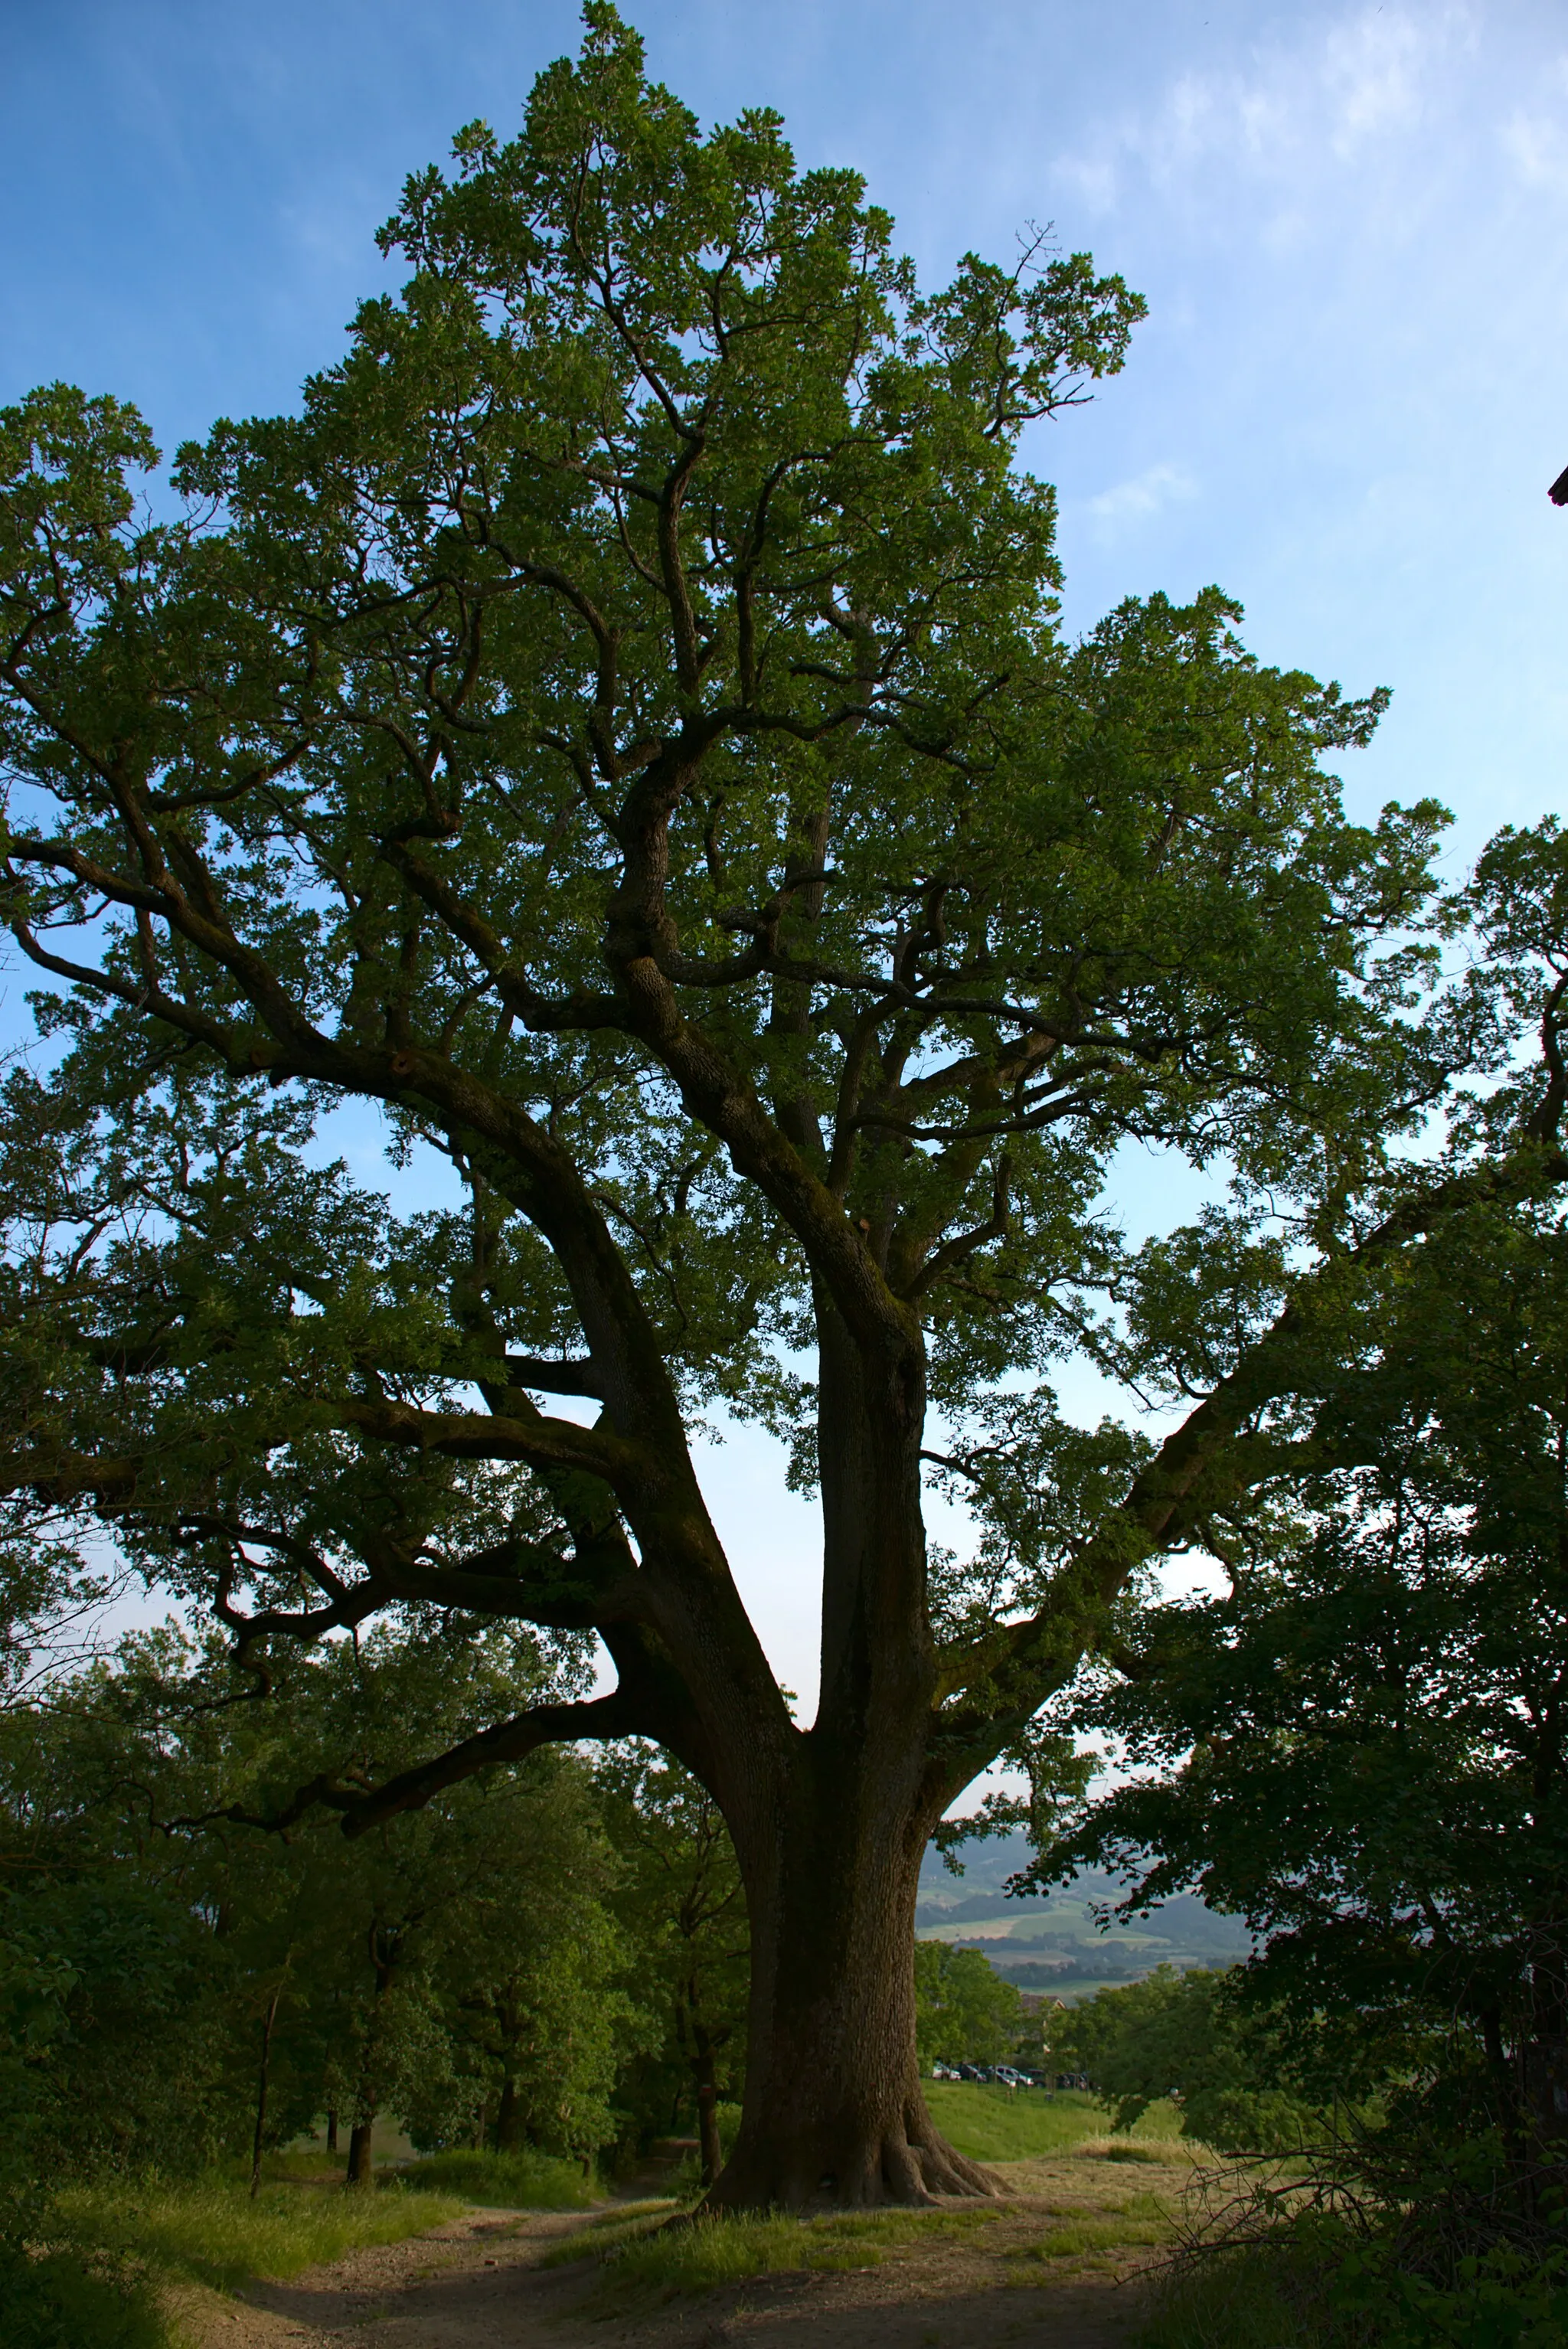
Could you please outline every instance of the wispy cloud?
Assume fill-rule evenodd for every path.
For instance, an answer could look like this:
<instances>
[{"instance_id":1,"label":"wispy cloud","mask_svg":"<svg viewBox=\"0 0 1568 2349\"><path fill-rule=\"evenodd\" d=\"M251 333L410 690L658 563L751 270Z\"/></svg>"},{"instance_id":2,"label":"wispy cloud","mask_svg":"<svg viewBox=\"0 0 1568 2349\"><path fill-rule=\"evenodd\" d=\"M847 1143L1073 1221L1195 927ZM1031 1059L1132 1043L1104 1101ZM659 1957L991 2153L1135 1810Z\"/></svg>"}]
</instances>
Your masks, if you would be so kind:
<instances>
[{"instance_id":1,"label":"wispy cloud","mask_svg":"<svg viewBox=\"0 0 1568 2349\"><path fill-rule=\"evenodd\" d=\"M1501 140L1504 153L1518 179L1529 189L1546 191L1559 196L1568 193L1568 57L1563 57L1547 81L1544 95L1556 102L1543 107L1538 98L1533 108L1517 109L1502 127Z\"/></svg>"},{"instance_id":2,"label":"wispy cloud","mask_svg":"<svg viewBox=\"0 0 1568 2349\"><path fill-rule=\"evenodd\" d=\"M1087 500L1087 510L1102 532L1119 532L1152 516L1173 502L1188 501L1197 494L1197 483L1184 468L1161 461Z\"/></svg>"},{"instance_id":3,"label":"wispy cloud","mask_svg":"<svg viewBox=\"0 0 1568 2349\"><path fill-rule=\"evenodd\" d=\"M1462 10L1439 8L1415 15L1378 6L1330 29L1324 47L1319 81L1323 122L1336 153L1344 158L1366 142L1416 124L1424 111L1424 83L1430 65L1452 48L1457 35L1469 36L1469 16Z\"/></svg>"},{"instance_id":4,"label":"wispy cloud","mask_svg":"<svg viewBox=\"0 0 1568 2349\"><path fill-rule=\"evenodd\" d=\"M1362 5L1328 22L1309 20L1297 38L1261 48L1244 67L1181 72L1150 108L1099 123L1080 145L1057 160L1057 176L1085 208L1104 213L1124 200L1133 181L1170 193L1210 177L1216 162L1255 181L1280 182L1360 164L1423 127L1444 68L1474 45L1475 26L1472 9L1463 5L1406 7L1384 5Z\"/></svg>"}]
</instances>

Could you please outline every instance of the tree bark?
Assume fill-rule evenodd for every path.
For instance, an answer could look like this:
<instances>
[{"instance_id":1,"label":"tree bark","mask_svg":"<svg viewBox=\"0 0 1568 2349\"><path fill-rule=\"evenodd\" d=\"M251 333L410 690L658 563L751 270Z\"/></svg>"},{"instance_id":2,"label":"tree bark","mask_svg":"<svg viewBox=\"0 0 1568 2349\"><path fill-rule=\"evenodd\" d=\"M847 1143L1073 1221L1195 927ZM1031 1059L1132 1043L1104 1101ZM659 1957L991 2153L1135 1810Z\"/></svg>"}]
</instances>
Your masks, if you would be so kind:
<instances>
[{"instance_id":1,"label":"tree bark","mask_svg":"<svg viewBox=\"0 0 1568 2349\"><path fill-rule=\"evenodd\" d=\"M999 2182L942 2139L927 2112L916 2063L913 1972L914 1912L921 1860L942 1801L930 1754L935 1662L926 1609L919 1454L925 1399L919 1336L881 1348L858 1345L819 1288L819 1462L823 1509L822 1694L817 1721L775 1773L765 1802L725 1804L747 1888L753 1961L743 2123L730 2160L707 2198L710 2209L926 2202L939 2194L995 2195Z\"/></svg>"},{"instance_id":2,"label":"tree bark","mask_svg":"<svg viewBox=\"0 0 1568 2349\"><path fill-rule=\"evenodd\" d=\"M325 2148L328 2154L335 2154L338 2148L338 2115L336 2109L333 2107L328 2109L326 2119Z\"/></svg>"},{"instance_id":3,"label":"tree bark","mask_svg":"<svg viewBox=\"0 0 1568 2349\"><path fill-rule=\"evenodd\" d=\"M916 2061L913 1961L914 1899L925 1836L923 1819L882 1837L842 1826L826 1805L811 1833L801 1826L782 1837L777 1879L771 1885L752 1879L753 1976L747 2080L741 2127L732 2155L707 2198L710 2209L924 2203L940 2195L993 2195L1002 2190L995 2177L946 2145L927 2112Z\"/></svg>"},{"instance_id":4,"label":"tree bark","mask_svg":"<svg viewBox=\"0 0 1568 2349\"><path fill-rule=\"evenodd\" d=\"M350 2187L369 2185L373 2179L372 2134L374 2123L372 2119L354 2122L351 2130L349 2153L346 2184Z\"/></svg>"},{"instance_id":5,"label":"tree bark","mask_svg":"<svg viewBox=\"0 0 1568 2349\"><path fill-rule=\"evenodd\" d=\"M705 2189L711 2189L719 2176L723 2164L717 2115L717 2091L709 2065L708 2076L699 2080L696 2090L696 2102L701 2182Z\"/></svg>"}]
</instances>

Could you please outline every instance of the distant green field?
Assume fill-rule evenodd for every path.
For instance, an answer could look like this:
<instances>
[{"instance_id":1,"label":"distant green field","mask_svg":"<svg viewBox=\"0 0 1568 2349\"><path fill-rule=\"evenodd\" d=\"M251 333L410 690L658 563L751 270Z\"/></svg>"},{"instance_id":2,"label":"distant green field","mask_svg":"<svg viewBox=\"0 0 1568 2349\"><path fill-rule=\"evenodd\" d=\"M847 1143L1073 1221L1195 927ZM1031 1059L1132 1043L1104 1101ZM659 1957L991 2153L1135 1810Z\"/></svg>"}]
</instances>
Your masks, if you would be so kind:
<instances>
[{"instance_id":1,"label":"distant green field","mask_svg":"<svg viewBox=\"0 0 1568 2349\"><path fill-rule=\"evenodd\" d=\"M927 2081L923 2090L933 2119L955 2148L971 2158L988 2161L1025 2160L1059 2153L1082 2141L1109 2135L1111 2125L1109 2111L1089 2095L1067 2091L1049 2098L1042 2089L1013 2091L995 2085ZM1180 2116L1163 2103L1148 2111L1130 2134L1137 2140L1173 2138L1180 2131Z\"/></svg>"}]
</instances>

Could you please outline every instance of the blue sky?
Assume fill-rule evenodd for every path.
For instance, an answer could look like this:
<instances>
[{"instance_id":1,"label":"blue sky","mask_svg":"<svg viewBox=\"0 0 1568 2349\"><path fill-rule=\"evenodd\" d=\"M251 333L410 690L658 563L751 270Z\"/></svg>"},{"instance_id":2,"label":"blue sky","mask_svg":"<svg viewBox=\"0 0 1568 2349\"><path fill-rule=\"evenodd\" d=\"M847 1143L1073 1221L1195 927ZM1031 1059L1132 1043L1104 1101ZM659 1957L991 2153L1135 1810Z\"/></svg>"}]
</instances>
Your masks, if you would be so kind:
<instances>
[{"instance_id":1,"label":"blue sky","mask_svg":"<svg viewBox=\"0 0 1568 2349\"><path fill-rule=\"evenodd\" d=\"M1546 0L1272 5L1262 0L648 0L625 11L646 35L652 67L709 120L760 102L781 109L801 160L857 166L931 280L968 246L1005 257L1026 222L1054 222L1060 243L1124 274L1150 302L1127 371L1091 406L1037 429L1028 457L1060 486L1069 623L1082 627L1125 594L1220 582L1247 606L1246 637L1263 657L1395 695L1378 742L1345 771L1353 805L1432 792L1454 809L1456 871L1495 825L1563 806L1568 705L1568 519L1544 495L1568 452L1568 12ZM406 171L445 153L453 129L480 114L508 133L535 70L577 40L567 0L56 0L0 5L0 181L10 233L0 248L0 399L57 376L137 399L166 449L222 415L290 405L304 373L334 358L356 301L386 275L371 240ZM782 1672L798 1688L811 1676L798 1547L811 1532L772 1486L758 1536L761 1454L740 1443L718 1455L712 1482L721 1516L750 1527L741 1565Z\"/></svg>"}]
</instances>

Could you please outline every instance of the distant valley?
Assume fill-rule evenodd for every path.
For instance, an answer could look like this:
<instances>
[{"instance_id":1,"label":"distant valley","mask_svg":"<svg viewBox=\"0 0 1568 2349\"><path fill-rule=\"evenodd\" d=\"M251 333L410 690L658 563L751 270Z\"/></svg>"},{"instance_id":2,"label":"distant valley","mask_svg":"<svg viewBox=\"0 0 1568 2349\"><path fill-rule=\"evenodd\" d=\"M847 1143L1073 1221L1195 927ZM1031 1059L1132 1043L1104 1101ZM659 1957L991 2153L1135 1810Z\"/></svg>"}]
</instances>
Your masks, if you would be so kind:
<instances>
[{"instance_id":1,"label":"distant valley","mask_svg":"<svg viewBox=\"0 0 1568 2349\"><path fill-rule=\"evenodd\" d=\"M928 1852L922 1872L916 1920L917 1936L980 1950L998 1971L1022 1989L1074 2000L1104 1984L1136 1981L1163 1962L1181 1968L1226 1966L1248 1955L1252 1940L1241 1920L1212 1911L1193 1895L1179 1895L1143 1920L1099 1930L1093 1913L1097 1907L1114 1905L1123 1889L1113 1877L1090 1870L1042 1896L1009 1899L1005 1881L1026 1867L1032 1853L1026 1838L1019 1835L965 1847L961 1875L952 1875L934 1849Z\"/></svg>"}]
</instances>

